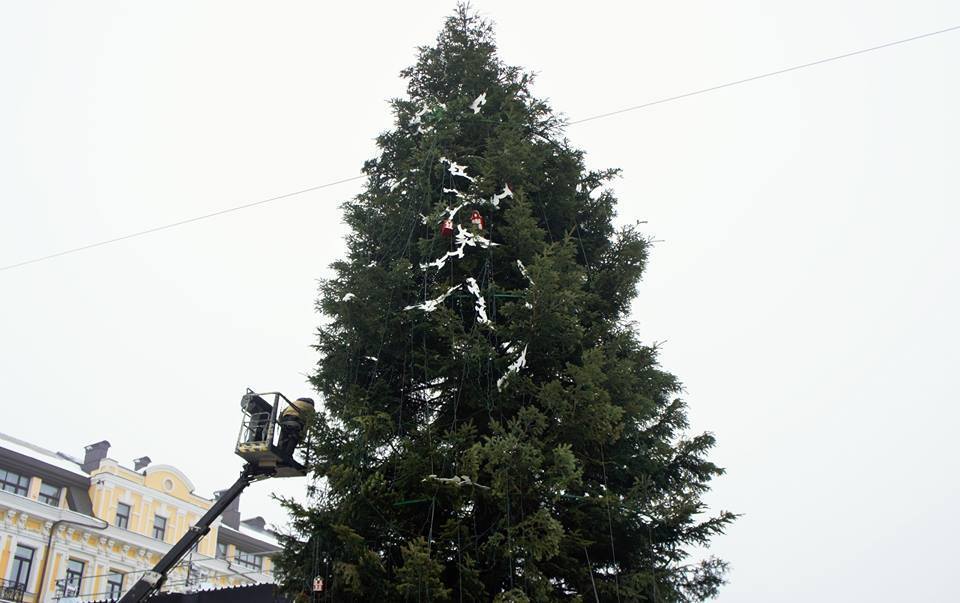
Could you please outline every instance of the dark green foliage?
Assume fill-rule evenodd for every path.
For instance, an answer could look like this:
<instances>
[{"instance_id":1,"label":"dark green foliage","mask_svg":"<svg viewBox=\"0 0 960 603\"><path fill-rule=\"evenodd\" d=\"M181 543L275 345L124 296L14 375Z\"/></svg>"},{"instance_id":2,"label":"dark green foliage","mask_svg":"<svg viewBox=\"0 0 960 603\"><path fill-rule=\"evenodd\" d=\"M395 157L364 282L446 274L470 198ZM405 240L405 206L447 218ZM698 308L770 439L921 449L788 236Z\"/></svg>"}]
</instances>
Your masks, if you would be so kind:
<instances>
[{"instance_id":1,"label":"dark green foliage","mask_svg":"<svg viewBox=\"0 0 960 603\"><path fill-rule=\"evenodd\" d=\"M283 587L304 597L314 576L326 578L326 601L688 601L714 596L727 566L716 559L689 566L687 548L705 545L735 518L731 513L705 517L701 498L712 478L724 472L705 458L714 441L709 434L689 437L679 381L658 366L656 347L641 344L626 317L647 260L648 242L633 228L613 228L615 197L603 188L617 171L586 171L581 151L570 148L547 104L529 95L530 76L498 60L490 26L462 5L446 24L435 46L421 48L417 64L407 71L409 98L392 102L398 126L378 138L382 155L366 163L367 190L343 205L350 230L347 258L334 264L335 277L322 283L318 306L326 321L317 336L321 359L311 380L325 401L316 421L310 463L316 480L310 507L289 503L295 530L278 562ZM459 245L439 235L438 223L461 199L444 189L460 190L469 200L454 219L466 232L490 238L497 246L468 246L441 267L421 268ZM466 279L476 278L491 321L482 323ZM474 181L451 174L441 156L463 165ZM433 311L406 308L437 298L459 284ZM472 229L467 218L473 208L485 215L486 230ZM507 185L515 193L495 206L487 201ZM487 101L476 114L469 106L483 92ZM526 366L511 371L525 349Z\"/></svg>"}]
</instances>

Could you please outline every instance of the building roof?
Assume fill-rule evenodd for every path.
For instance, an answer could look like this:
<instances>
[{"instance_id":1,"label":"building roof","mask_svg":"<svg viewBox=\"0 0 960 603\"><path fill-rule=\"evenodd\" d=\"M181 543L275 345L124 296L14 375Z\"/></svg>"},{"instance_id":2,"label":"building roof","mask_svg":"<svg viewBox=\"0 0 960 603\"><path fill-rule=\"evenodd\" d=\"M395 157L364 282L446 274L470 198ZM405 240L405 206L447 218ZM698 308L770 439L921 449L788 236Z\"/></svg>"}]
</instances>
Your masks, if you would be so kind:
<instances>
[{"instance_id":1,"label":"building roof","mask_svg":"<svg viewBox=\"0 0 960 603\"><path fill-rule=\"evenodd\" d=\"M81 470L81 462L64 453L54 452L0 432L0 447L13 451L27 457L41 461L81 477L88 477L88 474Z\"/></svg>"},{"instance_id":2,"label":"building roof","mask_svg":"<svg viewBox=\"0 0 960 603\"><path fill-rule=\"evenodd\" d=\"M258 517L248 520L241 520L239 532L253 538L259 539L279 548L281 546L276 533L266 529L259 529L248 524L250 522L258 520L262 523L263 519Z\"/></svg>"},{"instance_id":3,"label":"building roof","mask_svg":"<svg viewBox=\"0 0 960 603\"><path fill-rule=\"evenodd\" d=\"M273 549L280 550L282 547L275 533L264 530L258 530L242 523L239 525L239 529L221 523L218 532L218 537L223 540L227 541L243 546L247 549L256 548L259 543L263 543L267 544L269 549ZM264 550L255 550L250 552L264 553L272 551Z\"/></svg>"},{"instance_id":4,"label":"building roof","mask_svg":"<svg viewBox=\"0 0 960 603\"><path fill-rule=\"evenodd\" d=\"M93 517L93 508L89 493L89 477L81 468L79 463L62 453L56 453L5 434L0 433L0 460L5 468L29 475L38 475L47 480L65 488L69 510Z\"/></svg>"},{"instance_id":5,"label":"building roof","mask_svg":"<svg viewBox=\"0 0 960 603\"><path fill-rule=\"evenodd\" d=\"M0 432L0 462L9 469L48 479L65 487L69 510L92 517L94 513L89 491L91 475L82 470L82 462L62 452L55 452ZM233 526L221 521L219 534L227 540L252 552L263 553L282 548L276 534L266 529L264 520L259 517L240 519L236 500L237 523ZM204 500L210 500L193 493L194 485L179 469L168 465L151 465L142 471L134 472L144 476L159 472L169 472L182 480L192 496ZM93 470L97 476L110 475ZM110 459L105 459L111 464L117 464Z\"/></svg>"}]
</instances>

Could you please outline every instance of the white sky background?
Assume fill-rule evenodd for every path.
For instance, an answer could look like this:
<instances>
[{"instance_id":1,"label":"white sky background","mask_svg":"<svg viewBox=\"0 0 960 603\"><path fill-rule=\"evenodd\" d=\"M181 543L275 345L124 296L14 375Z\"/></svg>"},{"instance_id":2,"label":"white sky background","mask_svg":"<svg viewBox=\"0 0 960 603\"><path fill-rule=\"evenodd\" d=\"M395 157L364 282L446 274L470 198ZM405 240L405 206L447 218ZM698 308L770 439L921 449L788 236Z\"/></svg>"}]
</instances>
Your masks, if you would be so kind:
<instances>
[{"instance_id":1,"label":"white sky background","mask_svg":"<svg viewBox=\"0 0 960 603\"><path fill-rule=\"evenodd\" d=\"M958 422L956 367L960 281L956 270L960 148L960 31L568 129L594 167L622 167L620 220L647 220L646 231L659 239L633 315L645 341L664 341L662 363L685 382L694 430L713 430L720 441L713 458L729 470L706 499L713 508L746 513L711 550L734 565L721 601L947 600L954 589L958 458L953 443ZM0 3L0 266L354 175L375 152L372 137L392 124L386 100L405 91L397 72L414 61L414 46L432 42L454 2L385 3L7 2ZM338 204L360 189L356 182L22 268L0 272L0 431L49 447L81 455L83 445L108 438L112 457L128 465L141 454L185 470L205 496L231 483L242 464L232 453L243 388L278 389L293 397L310 393L303 377L312 369L315 283L343 250ZM475 6L496 21L502 57L541 74L534 91L574 119L960 24L960 3L946 1L671 2L518 3L483 0ZM302 479L256 484L242 499L242 511L281 524L285 516L268 494L302 492Z\"/></svg>"}]
</instances>

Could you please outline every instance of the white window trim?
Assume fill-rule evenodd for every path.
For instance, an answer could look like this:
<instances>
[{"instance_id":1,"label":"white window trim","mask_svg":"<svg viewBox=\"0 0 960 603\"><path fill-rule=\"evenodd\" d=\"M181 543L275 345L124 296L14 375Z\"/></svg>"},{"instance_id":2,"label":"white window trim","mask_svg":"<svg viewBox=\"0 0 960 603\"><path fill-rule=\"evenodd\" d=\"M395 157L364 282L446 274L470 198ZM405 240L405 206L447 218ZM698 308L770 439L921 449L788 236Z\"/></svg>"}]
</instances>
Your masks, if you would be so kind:
<instances>
[{"instance_id":1,"label":"white window trim","mask_svg":"<svg viewBox=\"0 0 960 603\"><path fill-rule=\"evenodd\" d=\"M11 536L11 545L6 578L8 580L12 580L13 574L15 556L17 547L21 545L34 549L34 558L29 572L27 578L27 583L26 587L28 592L36 593L36 586L34 583L38 577L37 573L43 556L43 550L46 545L43 541L17 534Z\"/></svg>"}]
</instances>

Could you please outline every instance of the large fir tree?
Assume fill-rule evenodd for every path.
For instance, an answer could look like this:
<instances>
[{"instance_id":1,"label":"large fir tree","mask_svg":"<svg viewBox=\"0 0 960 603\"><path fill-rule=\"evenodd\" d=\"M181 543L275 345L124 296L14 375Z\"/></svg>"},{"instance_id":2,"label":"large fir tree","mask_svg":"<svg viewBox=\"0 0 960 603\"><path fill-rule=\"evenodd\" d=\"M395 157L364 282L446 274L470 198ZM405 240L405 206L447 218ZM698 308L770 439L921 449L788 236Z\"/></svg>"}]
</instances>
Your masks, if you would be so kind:
<instances>
[{"instance_id":1,"label":"large fir tree","mask_svg":"<svg viewBox=\"0 0 960 603\"><path fill-rule=\"evenodd\" d=\"M642 344L626 318L647 258L648 242L634 227L613 227L615 199L604 186L617 171L587 171L582 152L569 146L559 118L530 93L531 75L498 59L490 24L460 5L432 46L420 48L417 64L405 71L409 98L394 100L396 127L378 138L381 155L365 164L366 190L345 205L348 257L332 265L336 276L322 283L318 307L325 318L317 347L321 357L312 381L324 400L315 425L310 462L316 480L307 507L288 502L296 531L278 562L284 587L305 597L317 575L325 580L319 601L683 601L710 598L722 582L726 567L721 560L688 563L688 548L703 546L734 518L730 513L704 517L701 496L721 470L704 457L715 441L709 434L685 438L686 414L677 378L658 367L656 346Z\"/></svg>"}]
</instances>

